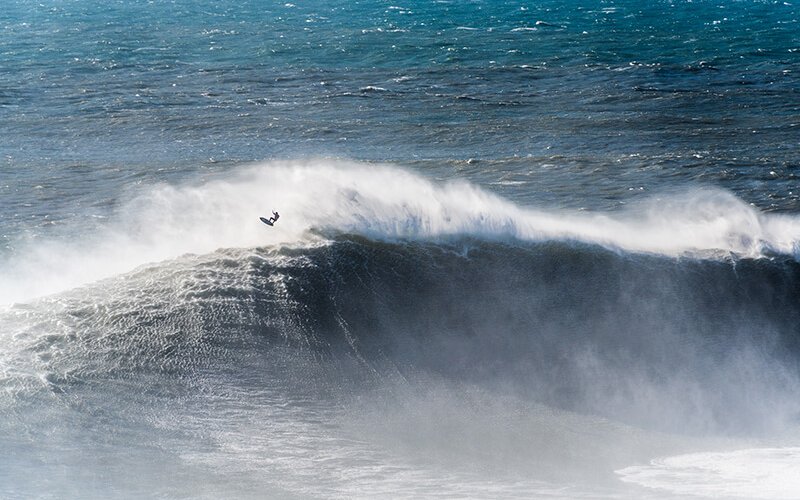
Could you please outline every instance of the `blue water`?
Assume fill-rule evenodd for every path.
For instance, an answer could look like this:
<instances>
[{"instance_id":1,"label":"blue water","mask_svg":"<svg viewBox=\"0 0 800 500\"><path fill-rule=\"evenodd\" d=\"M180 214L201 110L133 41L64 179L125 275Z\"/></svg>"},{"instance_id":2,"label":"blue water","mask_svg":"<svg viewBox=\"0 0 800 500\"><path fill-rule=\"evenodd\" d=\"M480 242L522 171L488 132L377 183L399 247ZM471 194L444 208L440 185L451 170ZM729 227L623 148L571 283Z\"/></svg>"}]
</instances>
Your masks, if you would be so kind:
<instances>
[{"instance_id":1,"label":"blue water","mask_svg":"<svg viewBox=\"0 0 800 500\"><path fill-rule=\"evenodd\" d=\"M765 474L736 490L719 467L762 469L760 446L774 451L788 468L796 465L800 294L800 4L792 0L454 1L7 0L0 10L0 390L0 450L0 496L11 498L310 498L531 497L666 496L692 494L789 498L797 485ZM257 222L274 208L283 215L273 229ZM728 457L706 453L745 449Z\"/></svg>"},{"instance_id":2,"label":"blue water","mask_svg":"<svg viewBox=\"0 0 800 500\"><path fill-rule=\"evenodd\" d=\"M179 173L226 164L303 156L330 156L411 164L438 177L464 176L458 162L473 159L493 162L489 168L467 169L469 177L489 183L506 175L525 182L524 189L502 191L531 203L577 205L572 194L556 195L552 184L579 183L589 206L604 207L625 199L628 186L651 188L697 181L723 186L766 209L796 210L797 198L791 187L797 168L800 45L797 6L781 2L538 2L534 6L522 2L326 3L205 2L14 2L1 13L3 68L0 84L4 169L27 171L34 186L44 179L86 177L69 171L85 165L102 188L109 181L112 193L136 174L161 178L159 167ZM555 163L555 173L541 166Z\"/></svg>"}]
</instances>

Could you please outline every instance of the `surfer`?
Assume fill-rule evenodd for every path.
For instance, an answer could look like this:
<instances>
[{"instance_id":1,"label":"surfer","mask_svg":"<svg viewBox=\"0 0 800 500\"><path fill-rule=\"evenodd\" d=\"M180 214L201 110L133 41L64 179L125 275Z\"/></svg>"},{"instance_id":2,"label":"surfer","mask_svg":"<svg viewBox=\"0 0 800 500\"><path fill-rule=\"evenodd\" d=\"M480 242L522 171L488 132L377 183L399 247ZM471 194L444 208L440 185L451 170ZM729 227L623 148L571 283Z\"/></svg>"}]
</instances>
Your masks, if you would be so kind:
<instances>
[{"instance_id":1,"label":"surfer","mask_svg":"<svg viewBox=\"0 0 800 500\"><path fill-rule=\"evenodd\" d=\"M272 210L273 216L268 219L260 216L260 220L266 224L270 226L273 226L275 222L279 219L280 216L278 212L273 210L273 212Z\"/></svg>"}]
</instances>

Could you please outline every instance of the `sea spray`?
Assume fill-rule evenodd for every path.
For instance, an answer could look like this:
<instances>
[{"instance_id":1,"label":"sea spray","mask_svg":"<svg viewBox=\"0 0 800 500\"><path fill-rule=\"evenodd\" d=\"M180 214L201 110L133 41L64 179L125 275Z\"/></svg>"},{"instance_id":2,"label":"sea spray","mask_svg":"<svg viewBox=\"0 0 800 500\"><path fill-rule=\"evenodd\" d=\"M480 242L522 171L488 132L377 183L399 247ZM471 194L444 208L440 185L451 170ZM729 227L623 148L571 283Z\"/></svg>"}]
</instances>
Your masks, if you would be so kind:
<instances>
[{"instance_id":1,"label":"sea spray","mask_svg":"<svg viewBox=\"0 0 800 500\"><path fill-rule=\"evenodd\" d=\"M641 252L676 257L680 255L756 257L771 254L793 255L800 240L800 221L796 217L762 214L729 193L716 189L699 189L651 198L621 212L603 213L556 211L518 205L465 181L439 183L396 166L319 160L303 162L275 162L241 168L221 178L203 183L163 184L144 188L92 233L84 234L79 226L63 230L69 237L38 241L20 249L2 266L0 303L17 302L67 289L132 270L138 266L190 253L201 254L220 248L319 244L320 235L359 234L373 239L433 241L455 237L470 237L498 241L572 241L598 245L626 252ZM277 208L284 216L271 230L259 223L258 216Z\"/></svg>"}]
</instances>

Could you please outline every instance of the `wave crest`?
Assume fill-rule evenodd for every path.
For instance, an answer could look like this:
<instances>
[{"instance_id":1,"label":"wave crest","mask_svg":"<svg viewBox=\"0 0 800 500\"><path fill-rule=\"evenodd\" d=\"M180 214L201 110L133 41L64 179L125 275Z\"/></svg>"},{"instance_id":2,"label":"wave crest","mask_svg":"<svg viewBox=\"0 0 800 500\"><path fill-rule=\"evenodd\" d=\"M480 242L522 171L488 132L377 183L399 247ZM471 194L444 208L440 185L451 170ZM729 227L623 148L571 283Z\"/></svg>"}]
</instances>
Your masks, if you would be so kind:
<instances>
[{"instance_id":1,"label":"wave crest","mask_svg":"<svg viewBox=\"0 0 800 500\"><path fill-rule=\"evenodd\" d=\"M696 189L683 193L655 197L616 213L595 213L537 209L516 204L464 181L437 182L395 166L318 160L305 162L275 162L240 168L223 178L201 183L151 186L124 205L105 227L89 235L82 227L71 228L69 240L52 240L29 245L6 262L0 277L0 303L18 302L67 289L132 270L141 265L173 258L186 253L203 254L222 248L246 248L277 245L315 245L325 240L320 234L355 234L378 240L434 240L465 236L488 240L571 241L600 245L617 251L650 253L668 256L725 256L760 257L768 253L796 256L800 227L797 217L763 214L728 192L717 189ZM267 228L257 218L273 209L279 210L284 216L274 228Z\"/></svg>"}]
</instances>

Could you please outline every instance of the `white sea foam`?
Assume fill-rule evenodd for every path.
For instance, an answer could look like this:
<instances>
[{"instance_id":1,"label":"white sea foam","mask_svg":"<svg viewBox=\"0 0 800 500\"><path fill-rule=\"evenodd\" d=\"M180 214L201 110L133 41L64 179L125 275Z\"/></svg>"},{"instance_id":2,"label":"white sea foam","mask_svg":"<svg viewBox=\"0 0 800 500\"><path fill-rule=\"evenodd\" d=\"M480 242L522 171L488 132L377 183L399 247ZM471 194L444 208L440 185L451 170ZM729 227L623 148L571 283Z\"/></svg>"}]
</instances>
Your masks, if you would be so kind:
<instances>
[{"instance_id":1,"label":"white sea foam","mask_svg":"<svg viewBox=\"0 0 800 500\"><path fill-rule=\"evenodd\" d=\"M317 240L308 230L354 233L377 239L435 240L461 235L495 240L512 239L526 241L572 240L628 252L644 252L670 256L730 254L756 258L766 252L794 255L800 238L800 218L763 214L726 191L704 189L649 200L620 213L594 213L545 210L520 206L464 181L438 183L398 167L327 161L268 163L242 168L221 179L202 184L162 185L149 188L121 207L102 230L83 235L84 228L73 227L74 237L67 241L55 239L30 245L2 264L0 272L0 303L20 302L132 270L138 266L191 253L207 253L219 248L279 245L304 245ZM283 218L271 229L257 219L273 209L280 211Z\"/></svg>"},{"instance_id":2,"label":"white sea foam","mask_svg":"<svg viewBox=\"0 0 800 500\"><path fill-rule=\"evenodd\" d=\"M800 491L800 448L766 448L746 449L728 452L709 452L688 454L653 460L648 465L628 467L617 471L623 481L676 494L720 498L740 497L755 499L797 499Z\"/></svg>"}]
</instances>

